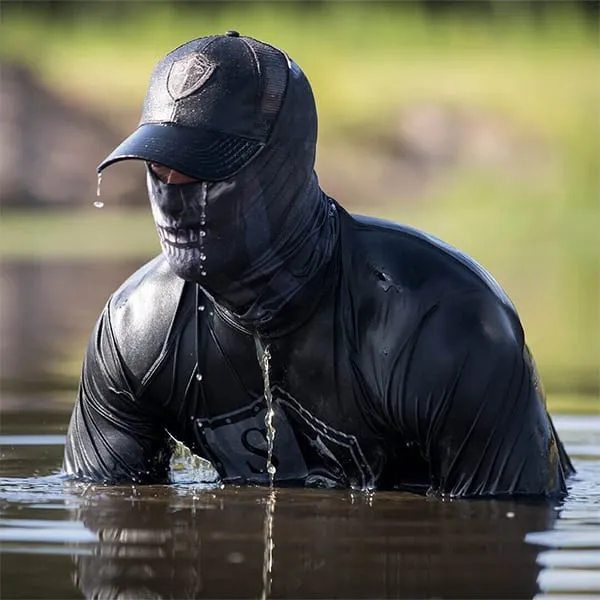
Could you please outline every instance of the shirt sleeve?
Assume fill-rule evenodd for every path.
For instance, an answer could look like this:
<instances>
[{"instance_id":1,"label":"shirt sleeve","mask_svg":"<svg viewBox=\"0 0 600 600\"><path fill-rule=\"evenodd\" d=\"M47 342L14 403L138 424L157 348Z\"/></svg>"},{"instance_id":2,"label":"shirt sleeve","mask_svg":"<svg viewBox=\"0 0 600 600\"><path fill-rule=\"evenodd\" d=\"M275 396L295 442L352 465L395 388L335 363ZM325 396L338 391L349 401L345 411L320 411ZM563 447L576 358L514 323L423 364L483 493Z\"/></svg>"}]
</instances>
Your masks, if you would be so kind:
<instances>
[{"instance_id":1,"label":"shirt sleeve","mask_svg":"<svg viewBox=\"0 0 600 600\"><path fill-rule=\"evenodd\" d=\"M457 296L434 307L424 318L415 337L398 355L392 378L389 418L407 441L417 445L430 470L431 491L452 496L561 495L566 491L565 475L569 467L568 459L557 438L545 405L545 398L533 360L524 342L522 330L516 315L494 298L473 294Z\"/></svg>"},{"instance_id":2,"label":"shirt sleeve","mask_svg":"<svg viewBox=\"0 0 600 600\"><path fill-rule=\"evenodd\" d=\"M102 314L92 334L86 353L77 398L68 429L64 459L64 471L68 475L94 482L113 483L162 483L168 481L171 446L168 436L157 415L136 396L127 374L127 370L117 346L110 322L110 314L108 306Z\"/></svg>"}]
</instances>

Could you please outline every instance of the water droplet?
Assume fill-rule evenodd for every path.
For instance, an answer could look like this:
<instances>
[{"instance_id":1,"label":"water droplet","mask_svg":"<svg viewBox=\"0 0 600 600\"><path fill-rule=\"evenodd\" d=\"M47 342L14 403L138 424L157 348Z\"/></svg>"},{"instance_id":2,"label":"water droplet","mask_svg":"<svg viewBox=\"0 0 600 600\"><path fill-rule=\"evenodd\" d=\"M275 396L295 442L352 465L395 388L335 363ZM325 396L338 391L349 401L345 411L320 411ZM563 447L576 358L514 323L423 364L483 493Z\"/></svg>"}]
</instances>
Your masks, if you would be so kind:
<instances>
[{"instance_id":1,"label":"water droplet","mask_svg":"<svg viewBox=\"0 0 600 600\"><path fill-rule=\"evenodd\" d=\"M93 204L94 207L99 209L104 207L104 202L100 201L97 201L93 202Z\"/></svg>"},{"instance_id":2,"label":"water droplet","mask_svg":"<svg viewBox=\"0 0 600 600\"><path fill-rule=\"evenodd\" d=\"M196 378L198 381L202 381L203 377L203 375L199 373L197 373L196 376Z\"/></svg>"},{"instance_id":3,"label":"water droplet","mask_svg":"<svg viewBox=\"0 0 600 600\"><path fill-rule=\"evenodd\" d=\"M97 197L100 197L101 193L101 188L102 174L100 171L97 176Z\"/></svg>"},{"instance_id":4,"label":"water droplet","mask_svg":"<svg viewBox=\"0 0 600 600\"><path fill-rule=\"evenodd\" d=\"M208 182L202 182L202 192L200 200L200 223L203 228L206 223L206 212L208 193ZM199 259L202 263L206 261L207 257L204 251L204 240L206 236L206 229L199 229ZM206 277L207 274L203 266L200 273L201 277Z\"/></svg>"},{"instance_id":5,"label":"water droplet","mask_svg":"<svg viewBox=\"0 0 600 600\"><path fill-rule=\"evenodd\" d=\"M205 310L205 306L203 305L199 305L198 308L199 311L203 311Z\"/></svg>"}]
</instances>

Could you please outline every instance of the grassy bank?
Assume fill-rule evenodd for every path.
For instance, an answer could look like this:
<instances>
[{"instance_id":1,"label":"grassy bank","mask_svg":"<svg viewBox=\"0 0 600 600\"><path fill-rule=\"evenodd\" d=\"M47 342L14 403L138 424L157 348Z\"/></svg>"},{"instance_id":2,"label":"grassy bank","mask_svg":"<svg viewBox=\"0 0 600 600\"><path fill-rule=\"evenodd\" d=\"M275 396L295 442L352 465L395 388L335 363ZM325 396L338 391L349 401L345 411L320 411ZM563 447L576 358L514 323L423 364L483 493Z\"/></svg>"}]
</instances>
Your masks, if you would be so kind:
<instances>
[{"instance_id":1,"label":"grassy bank","mask_svg":"<svg viewBox=\"0 0 600 600\"><path fill-rule=\"evenodd\" d=\"M282 47L307 71L317 95L324 136L354 124L379 123L403 104L424 99L486 105L508 113L517 120L534 125L552 137L572 128L572 117L585 124L585 110L591 111L599 88L590 81L598 61L597 46L575 13L558 7L554 17L539 24L523 13L509 14L492 22L457 17L432 20L409 4L335 3L320 10L299 9L288 3L240 4L214 12L200 4L167 7L158 3L137 12L135 19L100 19L84 5L67 22L50 24L31 13L8 12L4 15L2 57L16 57L34 66L52 86L106 114L138 113L151 69L162 55L188 39L234 28ZM584 111L577 116L572 114L573 107Z\"/></svg>"},{"instance_id":2,"label":"grassy bank","mask_svg":"<svg viewBox=\"0 0 600 600\"><path fill-rule=\"evenodd\" d=\"M244 4L213 11L199 2L195 8L169 8L151 3L133 19L103 20L88 14L84 4L68 23L52 24L33 16L6 11L2 32L2 57L16 57L36 67L49 85L74 102L88 107L128 132L136 124L151 68L164 53L190 38L234 28L285 48L311 78L320 111L319 172L335 192L345 178L367 168L373 171L382 160L393 161L376 144L391 134L404 110L426 104L482 113L517 132L519 141L509 148L523 168L470 164L443 169L418 197L412 198L398 188L382 186L337 198L353 210L415 225L470 253L494 274L517 305L545 380L562 389L597 387L600 358L599 288L600 222L598 168L600 154L598 120L600 89L598 44L566 4L558 3L555 13L540 23L513 11L490 22L460 17L431 20L408 4L333 3L322 9L300 10L286 3ZM152 255L158 249L149 215L90 209L67 215L3 215L0 251L4 257L33 255L47 257L77 255L116 257ZM526 165L529 146L539 151L541 166ZM85 244L73 238L75 230L86 231ZM335 173L330 163L333 155L339 168Z\"/></svg>"}]
</instances>

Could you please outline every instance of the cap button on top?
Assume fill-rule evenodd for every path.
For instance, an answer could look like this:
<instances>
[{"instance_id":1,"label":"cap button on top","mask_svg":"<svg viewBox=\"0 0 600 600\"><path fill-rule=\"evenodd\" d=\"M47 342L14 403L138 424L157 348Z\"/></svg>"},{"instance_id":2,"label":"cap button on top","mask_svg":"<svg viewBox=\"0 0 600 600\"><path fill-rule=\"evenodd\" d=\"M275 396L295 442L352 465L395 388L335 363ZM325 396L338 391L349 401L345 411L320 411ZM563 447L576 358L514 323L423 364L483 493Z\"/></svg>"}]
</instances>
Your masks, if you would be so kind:
<instances>
[{"instance_id":1,"label":"cap button on top","mask_svg":"<svg viewBox=\"0 0 600 600\"><path fill-rule=\"evenodd\" d=\"M231 37L239 37L240 35L238 31L232 30L230 30L226 32L225 35Z\"/></svg>"}]
</instances>

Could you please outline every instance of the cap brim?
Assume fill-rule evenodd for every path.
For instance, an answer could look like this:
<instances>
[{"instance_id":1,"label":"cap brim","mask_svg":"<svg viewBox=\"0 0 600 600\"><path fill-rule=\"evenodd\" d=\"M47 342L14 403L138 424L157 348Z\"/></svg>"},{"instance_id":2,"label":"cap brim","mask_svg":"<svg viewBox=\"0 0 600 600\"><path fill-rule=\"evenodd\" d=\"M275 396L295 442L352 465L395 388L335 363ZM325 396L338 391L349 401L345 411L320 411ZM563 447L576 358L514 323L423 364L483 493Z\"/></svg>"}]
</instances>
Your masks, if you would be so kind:
<instances>
[{"instance_id":1,"label":"cap brim","mask_svg":"<svg viewBox=\"0 0 600 600\"><path fill-rule=\"evenodd\" d=\"M98 172L117 162L130 159L135 159L158 163L197 179L209 181L217 181L230 178L250 162L265 145L260 142L207 129L192 128L169 124L143 124L117 147L98 167Z\"/></svg>"}]
</instances>

